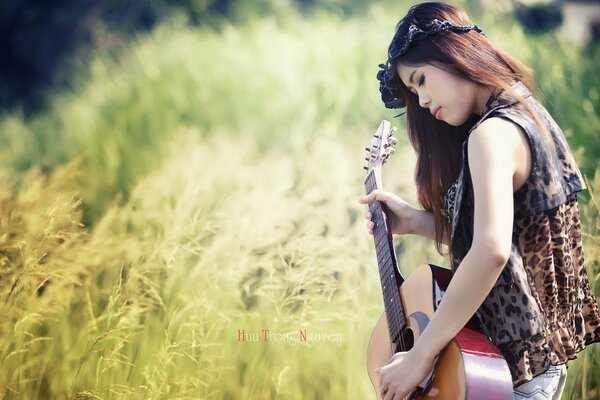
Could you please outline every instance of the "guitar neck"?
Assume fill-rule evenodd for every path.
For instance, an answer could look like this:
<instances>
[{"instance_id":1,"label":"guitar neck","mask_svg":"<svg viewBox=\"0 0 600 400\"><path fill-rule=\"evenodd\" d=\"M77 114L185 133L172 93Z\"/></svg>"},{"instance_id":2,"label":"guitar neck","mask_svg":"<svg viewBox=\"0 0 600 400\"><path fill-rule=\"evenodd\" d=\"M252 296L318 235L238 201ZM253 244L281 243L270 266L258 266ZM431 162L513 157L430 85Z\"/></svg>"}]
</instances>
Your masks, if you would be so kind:
<instances>
[{"instance_id":1,"label":"guitar neck","mask_svg":"<svg viewBox=\"0 0 600 400\"><path fill-rule=\"evenodd\" d=\"M406 324L405 312L402 303L399 290L400 285L405 281L398 271L392 235L384 219L384 214L387 210L385 204L375 199L369 205L369 209L371 213L374 224L373 233L376 253L381 282L386 316L388 324L389 336L392 343L396 343ZM377 169L372 169L368 174L365 180L365 187L367 195L374 190L381 188L381 180Z\"/></svg>"}]
</instances>

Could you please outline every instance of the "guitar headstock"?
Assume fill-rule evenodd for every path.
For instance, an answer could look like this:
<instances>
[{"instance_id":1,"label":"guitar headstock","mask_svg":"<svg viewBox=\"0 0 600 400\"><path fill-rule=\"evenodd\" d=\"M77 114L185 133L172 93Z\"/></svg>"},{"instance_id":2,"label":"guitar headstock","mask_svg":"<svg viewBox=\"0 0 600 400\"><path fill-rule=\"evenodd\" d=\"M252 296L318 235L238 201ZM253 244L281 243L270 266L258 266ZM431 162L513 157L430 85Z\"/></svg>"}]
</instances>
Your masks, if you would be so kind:
<instances>
[{"instance_id":1,"label":"guitar headstock","mask_svg":"<svg viewBox=\"0 0 600 400\"><path fill-rule=\"evenodd\" d=\"M397 139L392 135L398 130L394 127L391 127L391 125L387 120L383 120L376 132L373 136L370 147L365 148L367 155L365 159L368 163L364 168L367 172L367 173L373 169L381 168L388 158L395 153L395 149L393 146L397 144Z\"/></svg>"}]
</instances>

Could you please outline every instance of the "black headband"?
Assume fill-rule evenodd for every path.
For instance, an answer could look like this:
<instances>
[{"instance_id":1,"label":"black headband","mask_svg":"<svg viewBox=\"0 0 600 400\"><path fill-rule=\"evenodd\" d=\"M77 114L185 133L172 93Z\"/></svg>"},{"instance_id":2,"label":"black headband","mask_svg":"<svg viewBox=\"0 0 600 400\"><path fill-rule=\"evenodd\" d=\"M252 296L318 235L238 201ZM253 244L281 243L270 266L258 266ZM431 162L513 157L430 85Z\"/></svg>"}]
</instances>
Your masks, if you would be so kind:
<instances>
[{"instance_id":1,"label":"black headband","mask_svg":"<svg viewBox=\"0 0 600 400\"><path fill-rule=\"evenodd\" d=\"M380 91L382 100L387 108L395 109L405 107L405 102L395 82L397 73L392 66L392 60L404 55L409 49L412 43L426 38L446 30L450 30L457 33L464 33L473 30L485 36L481 30L475 25L455 25L448 21L442 21L435 19L425 25L424 29L418 27L414 24L410 24L406 34L402 34L399 29L394 36L388 50L388 59L385 64L379 64L380 69L377 74L377 78L380 83Z\"/></svg>"}]
</instances>

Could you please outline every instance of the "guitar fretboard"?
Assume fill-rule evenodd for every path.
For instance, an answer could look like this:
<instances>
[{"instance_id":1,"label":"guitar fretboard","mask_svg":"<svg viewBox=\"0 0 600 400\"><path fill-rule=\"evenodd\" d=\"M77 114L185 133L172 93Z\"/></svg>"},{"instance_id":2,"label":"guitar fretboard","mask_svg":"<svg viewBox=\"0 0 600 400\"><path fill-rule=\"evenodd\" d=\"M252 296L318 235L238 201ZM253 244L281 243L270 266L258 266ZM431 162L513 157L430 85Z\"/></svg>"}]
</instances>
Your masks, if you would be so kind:
<instances>
[{"instance_id":1,"label":"guitar fretboard","mask_svg":"<svg viewBox=\"0 0 600 400\"><path fill-rule=\"evenodd\" d=\"M374 224L373 233L377 259L380 275L385 309L388 326L390 340L394 343L399 339L400 334L406 325L405 313L402 304L399 291L399 287L404 281L398 270L397 265L391 232L388 229L384 219L385 205L379 201L375 200L369 204L369 209L371 213ZM364 183L367 195L377 188L377 182L375 177L374 170L370 170Z\"/></svg>"}]
</instances>

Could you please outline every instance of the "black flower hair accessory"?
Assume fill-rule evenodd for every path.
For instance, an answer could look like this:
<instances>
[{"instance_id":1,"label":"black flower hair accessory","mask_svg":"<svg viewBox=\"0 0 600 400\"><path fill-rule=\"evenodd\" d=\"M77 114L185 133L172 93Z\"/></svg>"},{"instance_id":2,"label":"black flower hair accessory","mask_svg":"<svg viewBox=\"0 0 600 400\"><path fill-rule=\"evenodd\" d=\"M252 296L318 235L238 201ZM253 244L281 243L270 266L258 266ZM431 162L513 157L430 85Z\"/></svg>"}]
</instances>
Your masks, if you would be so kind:
<instances>
[{"instance_id":1,"label":"black flower hair accessory","mask_svg":"<svg viewBox=\"0 0 600 400\"><path fill-rule=\"evenodd\" d=\"M399 81L398 83L399 78L391 65L389 60L384 64L379 64L379 70L377 74L377 78L380 83L379 91L380 89L381 98L384 103L386 108L392 109L405 107L405 102L403 97L400 92Z\"/></svg>"},{"instance_id":2,"label":"black flower hair accessory","mask_svg":"<svg viewBox=\"0 0 600 400\"><path fill-rule=\"evenodd\" d=\"M408 30L398 30L394 36L388 50L388 59L385 64L379 64L380 69L377 74L377 78L380 83L380 88L381 98L387 108L401 108L406 106L404 98L400 90L399 78L392 65L393 60L405 54L409 49L411 44L443 31L448 30L459 33L467 32L473 30L485 36L481 30L475 25L455 25L448 21L442 21L434 19L422 28L420 28L414 23L409 26Z\"/></svg>"}]
</instances>

